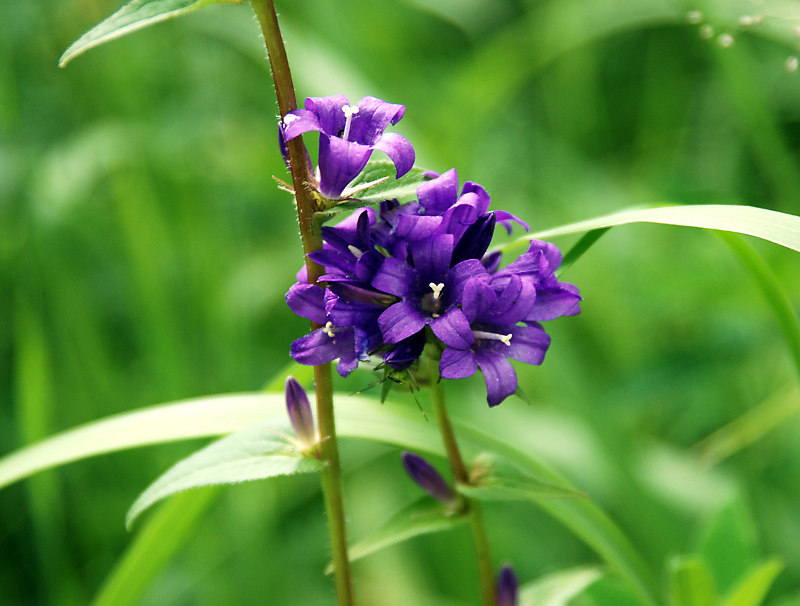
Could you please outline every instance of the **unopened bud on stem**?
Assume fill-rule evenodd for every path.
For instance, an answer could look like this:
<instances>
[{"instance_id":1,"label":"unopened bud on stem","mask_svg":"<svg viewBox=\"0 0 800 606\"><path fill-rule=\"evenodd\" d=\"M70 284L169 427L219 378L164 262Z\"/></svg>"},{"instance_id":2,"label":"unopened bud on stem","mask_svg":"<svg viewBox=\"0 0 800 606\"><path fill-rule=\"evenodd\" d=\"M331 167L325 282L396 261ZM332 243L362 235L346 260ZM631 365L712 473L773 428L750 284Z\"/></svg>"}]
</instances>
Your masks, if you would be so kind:
<instances>
[{"instance_id":1,"label":"unopened bud on stem","mask_svg":"<svg viewBox=\"0 0 800 606\"><path fill-rule=\"evenodd\" d=\"M309 401L305 391L297 380L294 377L290 376L286 378L285 391L287 408L291 423L300 441L305 447L309 447L317 442L313 418Z\"/></svg>"},{"instance_id":2,"label":"unopened bud on stem","mask_svg":"<svg viewBox=\"0 0 800 606\"><path fill-rule=\"evenodd\" d=\"M407 472L416 483L433 497L443 503L450 504L455 500L455 495L453 491L438 472L423 458L410 452L404 452L402 455L402 462Z\"/></svg>"},{"instance_id":3,"label":"unopened bud on stem","mask_svg":"<svg viewBox=\"0 0 800 606\"><path fill-rule=\"evenodd\" d=\"M496 606L518 606L518 583L516 575L510 565L504 565L501 569L497 579L496 594Z\"/></svg>"}]
</instances>

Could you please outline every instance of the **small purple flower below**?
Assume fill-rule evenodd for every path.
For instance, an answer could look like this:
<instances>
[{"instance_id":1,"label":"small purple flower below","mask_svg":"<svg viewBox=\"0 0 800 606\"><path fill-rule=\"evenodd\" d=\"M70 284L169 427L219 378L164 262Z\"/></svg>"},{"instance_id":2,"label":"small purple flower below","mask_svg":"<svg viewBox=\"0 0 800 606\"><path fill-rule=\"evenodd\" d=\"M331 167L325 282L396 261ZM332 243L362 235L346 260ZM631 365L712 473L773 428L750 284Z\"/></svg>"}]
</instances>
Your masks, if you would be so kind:
<instances>
[{"instance_id":1,"label":"small purple flower below","mask_svg":"<svg viewBox=\"0 0 800 606\"><path fill-rule=\"evenodd\" d=\"M497 579L496 592L496 606L518 606L518 583L516 575L512 567L508 565L504 565L501 569Z\"/></svg>"},{"instance_id":2,"label":"small purple flower below","mask_svg":"<svg viewBox=\"0 0 800 606\"><path fill-rule=\"evenodd\" d=\"M306 392L300 384L292 375L286 378L285 387L285 395L287 408L291 423L300 442L306 448L313 446L317 441L316 431L309 401Z\"/></svg>"},{"instance_id":3,"label":"small purple flower below","mask_svg":"<svg viewBox=\"0 0 800 606\"><path fill-rule=\"evenodd\" d=\"M334 199L340 197L349 183L364 169L373 151L377 150L385 152L395 165L398 179L413 167L415 157L413 146L400 134L384 132L387 126L396 124L405 114L405 106L388 103L371 96L364 97L355 105L351 105L343 94L328 97L306 98L305 109L298 109L288 113L283 117L279 131L279 138L284 158L287 158L285 142L308 132L315 131L320 133L317 180L320 193L327 198Z\"/></svg>"},{"instance_id":4,"label":"small purple flower below","mask_svg":"<svg viewBox=\"0 0 800 606\"><path fill-rule=\"evenodd\" d=\"M403 465L411 478L422 488L434 498L445 504L452 504L456 499L455 493L431 464L421 457L415 454L408 452L404 452L401 456Z\"/></svg>"}]
</instances>

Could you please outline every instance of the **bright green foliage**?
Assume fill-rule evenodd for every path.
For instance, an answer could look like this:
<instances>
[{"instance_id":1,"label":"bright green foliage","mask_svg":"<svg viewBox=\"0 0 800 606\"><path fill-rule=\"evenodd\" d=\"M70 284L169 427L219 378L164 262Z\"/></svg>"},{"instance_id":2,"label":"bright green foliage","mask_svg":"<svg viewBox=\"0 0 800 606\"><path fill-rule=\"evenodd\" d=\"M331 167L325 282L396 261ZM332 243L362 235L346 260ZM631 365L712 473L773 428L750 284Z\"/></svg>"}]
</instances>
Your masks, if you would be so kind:
<instances>
[{"instance_id":1,"label":"bright green foliage","mask_svg":"<svg viewBox=\"0 0 800 606\"><path fill-rule=\"evenodd\" d=\"M307 323L289 315L282 299L302 261L292 203L271 178L287 179L275 140L276 105L257 25L248 6L212 6L101 48L56 71L59 53L88 26L116 10L124 0L0 1L0 293L0 445L3 456L40 437L155 403L212 394L258 390L288 359L287 344L307 330ZM485 184L495 205L530 220L534 231L657 204L749 206L800 215L798 108L796 3L776 0L629 0L478 0L473 1L277 0L299 96L374 94L409 108L397 131L414 142L421 165ZM571 600L577 606L642 606L642 585L654 604L669 602L665 563L677 553L702 556L725 598L771 554L787 563L766 599L767 606L796 606L800 581L800 422L795 369L763 287L720 240L704 231L639 224L610 230L567 270L586 298L581 316L553 326L554 343L543 366L517 373L532 405L513 400L487 411L480 378L446 386L468 461L478 451L498 452L545 482L572 486L591 497L521 503L483 502L497 565L509 560L524 582L577 562L610 561L608 573ZM121 593L138 604L242 604L331 604L323 515L313 476L281 478L222 489L189 530L151 535L126 574ZM42 475L41 489L19 484L0 491L0 587L7 603L73 606L89 603L110 573L127 568L126 547L177 502L187 507L207 489L184 492L141 520L133 536L120 523L139 489L201 445L195 438L97 458ZM417 395L431 422L426 423L406 389L395 389L384 409L373 392L347 397L377 380L360 371L338 385L337 419L353 438L342 438L351 537L365 537L412 498L387 479L397 470L397 444L435 455L440 442L424 395ZM474 602L474 562L460 529L401 543L355 563L364 604L452 606ZM222 435L285 413L252 395L247 421L223 405L200 433L189 416L140 418L150 432L186 427L188 435ZM793 251L747 238L785 292L786 309L796 313L800 299L798 257ZM749 523L720 524L713 550L691 542L698 526L726 494L746 494ZM73 434L72 455L131 445L113 424L98 433ZM649 453L669 452L696 475L648 474ZM14 476L59 458L40 449ZM307 573L301 584L273 559L276 552ZM27 489L57 496L43 507L29 499ZM673 486L681 477L714 478L721 482ZM172 511L160 530L177 525L181 512ZM565 252L580 236L555 239ZM689 10L702 12L700 24L688 23Z\"/></svg>"},{"instance_id":2,"label":"bright green foliage","mask_svg":"<svg viewBox=\"0 0 800 606\"><path fill-rule=\"evenodd\" d=\"M131 606L137 603L152 581L187 540L199 522L220 494L220 487L206 487L176 495L151 516L131 541L95 597L92 606Z\"/></svg>"},{"instance_id":3,"label":"bright green foliage","mask_svg":"<svg viewBox=\"0 0 800 606\"><path fill-rule=\"evenodd\" d=\"M429 498L425 498L415 502L393 515L383 526L352 545L349 551L351 561L355 561L388 547L424 534L436 533L452 529L464 524L467 520L459 511L450 509L446 506ZM331 574L333 566L329 566L325 571Z\"/></svg>"},{"instance_id":4,"label":"bright green foliage","mask_svg":"<svg viewBox=\"0 0 800 606\"><path fill-rule=\"evenodd\" d=\"M183 15L207 5L223 3L238 3L244 0L133 0L87 32L76 41L64 52L59 61L59 65L63 67L75 57L92 48L153 24L169 19Z\"/></svg>"},{"instance_id":5,"label":"bright green foliage","mask_svg":"<svg viewBox=\"0 0 800 606\"><path fill-rule=\"evenodd\" d=\"M784 567L783 563L776 559L771 559L754 569L742 579L729 596L722 602L722 606L761 606L771 586Z\"/></svg>"},{"instance_id":6,"label":"bright green foliage","mask_svg":"<svg viewBox=\"0 0 800 606\"><path fill-rule=\"evenodd\" d=\"M672 606L715 606L717 602L717 592L715 583L710 570L704 561L696 556L676 558L671 564L670 579L670 598Z\"/></svg>"},{"instance_id":7,"label":"bright green foliage","mask_svg":"<svg viewBox=\"0 0 800 606\"><path fill-rule=\"evenodd\" d=\"M560 570L540 578L533 582L521 586L519 598L520 606L565 606L571 603L572 598L582 593L585 589L603 576L602 570L596 567L578 567L573 569Z\"/></svg>"},{"instance_id":8,"label":"bright green foliage","mask_svg":"<svg viewBox=\"0 0 800 606\"><path fill-rule=\"evenodd\" d=\"M392 162L384 160L371 160L360 176L355 179L349 188L353 193L349 196L367 204L376 204L384 200L393 199L403 200L414 196L418 185L428 180L424 175L425 169L416 166L400 178L396 178L396 169Z\"/></svg>"},{"instance_id":9,"label":"bright green foliage","mask_svg":"<svg viewBox=\"0 0 800 606\"><path fill-rule=\"evenodd\" d=\"M484 501L503 501L522 500L537 501L545 499L562 498L587 498L586 495L568 487L555 485L539 479L502 457L494 454L483 453L474 460L471 469L471 485L457 485L457 490L469 498Z\"/></svg>"},{"instance_id":10,"label":"bright green foliage","mask_svg":"<svg viewBox=\"0 0 800 606\"><path fill-rule=\"evenodd\" d=\"M303 453L289 435L291 431L287 422L270 422L249 427L213 443L176 464L146 489L131 507L126 517L126 525L130 528L138 516L153 504L169 496L192 488L264 479L281 475L315 472L321 470L321 464L318 460Z\"/></svg>"},{"instance_id":11,"label":"bright green foliage","mask_svg":"<svg viewBox=\"0 0 800 606\"><path fill-rule=\"evenodd\" d=\"M632 223L645 222L694 227L734 232L753 236L770 241L800 252L800 216L792 215L749 206L713 205L673 206L625 210L612 214L534 233L524 239L545 239L572 233L578 233ZM510 248L516 243L505 245Z\"/></svg>"}]
</instances>

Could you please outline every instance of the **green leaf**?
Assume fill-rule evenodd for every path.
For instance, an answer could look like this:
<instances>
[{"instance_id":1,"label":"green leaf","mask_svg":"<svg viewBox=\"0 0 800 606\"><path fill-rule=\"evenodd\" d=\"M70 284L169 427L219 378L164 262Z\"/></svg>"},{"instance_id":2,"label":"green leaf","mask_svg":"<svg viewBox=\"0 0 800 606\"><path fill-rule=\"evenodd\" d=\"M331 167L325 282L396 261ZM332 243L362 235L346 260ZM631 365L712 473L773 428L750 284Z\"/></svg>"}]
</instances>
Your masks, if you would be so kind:
<instances>
[{"instance_id":1,"label":"green leaf","mask_svg":"<svg viewBox=\"0 0 800 606\"><path fill-rule=\"evenodd\" d=\"M702 228L734 232L753 236L770 241L800 252L800 217L788 214L756 207L731 205L687 205L631 209L531 234L502 246L502 250L513 248L528 240L584 232L627 224L643 222Z\"/></svg>"},{"instance_id":2,"label":"green leaf","mask_svg":"<svg viewBox=\"0 0 800 606\"><path fill-rule=\"evenodd\" d=\"M793 358L798 375L800 375L800 323L791 300L775 274L763 258L746 242L732 234L720 233L722 239L737 256L739 260L748 271L760 288L772 310L779 325L783 337Z\"/></svg>"},{"instance_id":3,"label":"green leaf","mask_svg":"<svg viewBox=\"0 0 800 606\"><path fill-rule=\"evenodd\" d=\"M760 606L765 598L771 586L784 567L783 563L776 559L771 559L751 571L737 586L732 593L722 604L722 606Z\"/></svg>"},{"instance_id":4,"label":"green leaf","mask_svg":"<svg viewBox=\"0 0 800 606\"><path fill-rule=\"evenodd\" d=\"M381 160L369 161L363 172L350 184L342 195L360 201L360 206L377 203L384 200L405 198L415 196L417 187L430 179L424 176L426 170L415 166L408 173L397 179L395 166L391 161Z\"/></svg>"},{"instance_id":5,"label":"green leaf","mask_svg":"<svg viewBox=\"0 0 800 606\"><path fill-rule=\"evenodd\" d=\"M241 394L203 398L154 407L105 419L71 430L10 454L0 460L0 488L44 469L90 456L148 444L229 433L260 421L286 418L282 394ZM596 505L587 499L547 499L535 501L609 562L636 591L645 604L656 605L660 603L651 575L627 537ZM436 428L412 406L383 405L364 397L336 395L337 428L340 436L384 442L422 453L444 455ZM527 472L556 485L567 485L560 475L525 452L477 429L456 423L456 429L466 450L488 449L502 455Z\"/></svg>"},{"instance_id":6,"label":"green leaf","mask_svg":"<svg viewBox=\"0 0 800 606\"><path fill-rule=\"evenodd\" d=\"M698 460L708 467L714 466L738 452L762 440L773 431L780 429L791 419L800 413L800 388L795 384L780 389L729 423L719 428L696 444L692 448Z\"/></svg>"},{"instance_id":7,"label":"green leaf","mask_svg":"<svg viewBox=\"0 0 800 606\"><path fill-rule=\"evenodd\" d=\"M572 598L578 595L590 585L602 577L602 571L596 567L577 567L571 569L558 571L547 575L533 582L526 584L520 588L519 601L519 606L566 606Z\"/></svg>"},{"instance_id":8,"label":"green leaf","mask_svg":"<svg viewBox=\"0 0 800 606\"><path fill-rule=\"evenodd\" d=\"M610 227L590 231L583 235L579 241L565 254L561 265L555 273L557 277L561 276L564 272L591 248L610 228Z\"/></svg>"},{"instance_id":9,"label":"green leaf","mask_svg":"<svg viewBox=\"0 0 800 606\"><path fill-rule=\"evenodd\" d=\"M704 560L698 556L686 556L674 559L671 564L670 583L671 602L673 606L714 606L717 602L717 592L715 583L710 570Z\"/></svg>"},{"instance_id":10,"label":"green leaf","mask_svg":"<svg viewBox=\"0 0 800 606\"><path fill-rule=\"evenodd\" d=\"M204 6L223 3L238 3L243 0L133 0L84 34L65 51L59 60L59 66L63 67L75 57L92 48L153 24L176 17L181 16Z\"/></svg>"},{"instance_id":11,"label":"green leaf","mask_svg":"<svg viewBox=\"0 0 800 606\"><path fill-rule=\"evenodd\" d=\"M450 530L466 522L467 518L463 515L453 511L443 504L426 497L414 503L398 512L382 527L349 548L350 561L355 561L385 548L424 534L428 534ZM333 571L330 563L326 569L327 575Z\"/></svg>"},{"instance_id":12,"label":"green leaf","mask_svg":"<svg viewBox=\"0 0 800 606\"><path fill-rule=\"evenodd\" d=\"M273 421L244 429L209 445L179 462L160 477L140 495L130 509L126 517L126 524L129 529L137 517L151 505L169 496L195 487L234 483L263 479L276 476L320 471L322 467L320 460L302 454L289 435L289 426L284 420L277 424Z\"/></svg>"},{"instance_id":13,"label":"green leaf","mask_svg":"<svg viewBox=\"0 0 800 606\"><path fill-rule=\"evenodd\" d=\"M712 572L721 593L728 593L747 571L756 565L758 554L758 540L756 523L741 497L737 496L716 511L703 524L698 541L693 551L700 554Z\"/></svg>"},{"instance_id":14,"label":"green leaf","mask_svg":"<svg viewBox=\"0 0 800 606\"><path fill-rule=\"evenodd\" d=\"M180 494L171 499L153 515L135 537L104 582L91 606L135 606L153 579L192 533L198 521L215 501L220 492L217 486Z\"/></svg>"},{"instance_id":15,"label":"green leaf","mask_svg":"<svg viewBox=\"0 0 800 606\"><path fill-rule=\"evenodd\" d=\"M224 435L266 420L286 418L284 394L243 393L230 395L219 395L154 406L112 416L57 434L46 440L11 453L0 459L0 488L45 469L89 457L141 446L194 438Z\"/></svg>"},{"instance_id":16,"label":"green leaf","mask_svg":"<svg viewBox=\"0 0 800 606\"><path fill-rule=\"evenodd\" d=\"M543 481L524 471L520 467L497 455L487 453L483 453L477 457L472 466L473 485L457 485L457 490L469 498L484 501L528 500L533 501L558 498L585 498L586 495L565 486L560 486Z\"/></svg>"}]
</instances>

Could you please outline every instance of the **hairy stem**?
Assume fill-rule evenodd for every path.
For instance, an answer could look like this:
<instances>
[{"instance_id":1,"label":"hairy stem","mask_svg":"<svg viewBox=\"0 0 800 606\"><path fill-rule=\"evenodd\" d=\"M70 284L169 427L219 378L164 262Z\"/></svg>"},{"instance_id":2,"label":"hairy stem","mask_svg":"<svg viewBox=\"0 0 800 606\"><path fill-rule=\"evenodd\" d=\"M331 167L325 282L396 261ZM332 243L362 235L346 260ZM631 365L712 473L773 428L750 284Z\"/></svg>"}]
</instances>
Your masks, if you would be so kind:
<instances>
[{"instance_id":1,"label":"hairy stem","mask_svg":"<svg viewBox=\"0 0 800 606\"><path fill-rule=\"evenodd\" d=\"M444 392L439 381L437 366L432 360L428 360L430 371L430 386L435 414L451 468L455 484L469 484L469 476L459 449L447 411ZM479 504L473 501L467 500L467 513L477 560L482 597L484 606L495 606L494 578L487 536Z\"/></svg>"},{"instance_id":2,"label":"hairy stem","mask_svg":"<svg viewBox=\"0 0 800 606\"><path fill-rule=\"evenodd\" d=\"M329 529L337 597L339 606L353 606L354 599L348 554L343 496L342 476L333 410L332 376L330 363L314 367L317 419L321 442L320 447L321 456L325 464L321 478ZM250 0L262 29L267 48L281 116L297 108L293 83L273 1L269 0ZM316 209L315 200L309 189L309 177L304 145L300 136L287 143L290 168L304 252L308 253L322 248L321 234L314 220ZM315 283L325 270L306 257L309 283ZM312 322L312 330L320 327Z\"/></svg>"}]
</instances>

